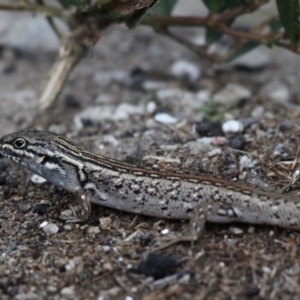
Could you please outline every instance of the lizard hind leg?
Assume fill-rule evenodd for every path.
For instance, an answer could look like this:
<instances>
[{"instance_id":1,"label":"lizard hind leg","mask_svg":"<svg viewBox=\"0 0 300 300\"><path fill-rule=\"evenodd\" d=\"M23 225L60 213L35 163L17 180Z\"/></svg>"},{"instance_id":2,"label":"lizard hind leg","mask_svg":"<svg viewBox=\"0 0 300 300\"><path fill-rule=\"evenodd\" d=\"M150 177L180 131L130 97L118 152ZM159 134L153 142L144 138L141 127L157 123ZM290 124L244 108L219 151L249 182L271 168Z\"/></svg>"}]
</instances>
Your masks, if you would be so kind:
<instances>
[{"instance_id":1,"label":"lizard hind leg","mask_svg":"<svg viewBox=\"0 0 300 300\"><path fill-rule=\"evenodd\" d=\"M188 231L183 234L180 236L174 238L168 239L167 238L168 242L154 249L154 251L161 250L169 247L172 245L183 242L190 242L193 246L193 243L199 239L202 234L204 230L207 216L207 211L206 207L202 204L195 207L192 213L192 215L190 219Z\"/></svg>"}]
</instances>

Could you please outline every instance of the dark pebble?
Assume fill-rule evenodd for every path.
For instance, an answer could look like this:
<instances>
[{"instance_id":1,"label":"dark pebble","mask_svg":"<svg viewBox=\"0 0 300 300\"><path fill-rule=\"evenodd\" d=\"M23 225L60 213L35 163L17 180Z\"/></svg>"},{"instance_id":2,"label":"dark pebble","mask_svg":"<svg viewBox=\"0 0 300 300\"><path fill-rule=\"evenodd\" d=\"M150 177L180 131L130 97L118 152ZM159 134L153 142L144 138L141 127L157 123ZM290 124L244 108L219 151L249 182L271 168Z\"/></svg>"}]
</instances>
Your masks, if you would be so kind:
<instances>
[{"instance_id":1,"label":"dark pebble","mask_svg":"<svg viewBox=\"0 0 300 300\"><path fill-rule=\"evenodd\" d=\"M143 274L147 276L152 276L155 280L160 279L173 274L175 273L177 268L180 266L181 262L177 259L170 255L159 254L155 253L150 253L145 260L142 260L136 269L133 268L129 270L129 271L140 274Z\"/></svg>"},{"instance_id":2,"label":"dark pebble","mask_svg":"<svg viewBox=\"0 0 300 300\"><path fill-rule=\"evenodd\" d=\"M70 94L69 94L65 96L64 102L66 107L75 108L75 109L80 108L80 103L76 98L76 97Z\"/></svg>"},{"instance_id":3,"label":"dark pebble","mask_svg":"<svg viewBox=\"0 0 300 300\"><path fill-rule=\"evenodd\" d=\"M151 236L147 235L142 235L144 236L141 236L139 240L140 244L142 247L146 247L149 246L152 241L152 240Z\"/></svg>"},{"instance_id":4,"label":"dark pebble","mask_svg":"<svg viewBox=\"0 0 300 300\"><path fill-rule=\"evenodd\" d=\"M143 90L143 84L147 76L146 71L139 67L136 67L130 71L130 75L131 81L130 88L134 90Z\"/></svg>"},{"instance_id":5,"label":"dark pebble","mask_svg":"<svg viewBox=\"0 0 300 300\"><path fill-rule=\"evenodd\" d=\"M7 184L6 183L6 177L4 176L0 176L0 186L3 185Z\"/></svg>"},{"instance_id":6,"label":"dark pebble","mask_svg":"<svg viewBox=\"0 0 300 300\"><path fill-rule=\"evenodd\" d=\"M261 290L257 287L253 287L249 288L246 292L246 297L250 298L258 295L260 291Z\"/></svg>"},{"instance_id":7,"label":"dark pebble","mask_svg":"<svg viewBox=\"0 0 300 300\"><path fill-rule=\"evenodd\" d=\"M221 122L217 121L212 121L206 120L202 122L196 124L195 129L199 136L204 137L225 136L222 130L222 126Z\"/></svg>"},{"instance_id":8,"label":"dark pebble","mask_svg":"<svg viewBox=\"0 0 300 300\"><path fill-rule=\"evenodd\" d=\"M228 144L228 146L234 149L241 150L243 150L245 148L246 142L245 138L243 136L239 135L238 135L236 136L235 136L229 139Z\"/></svg>"},{"instance_id":9,"label":"dark pebble","mask_svg":"<svg viewBox=\"0 0 300 300\"><path fill-rule=\"evenodd\" d=\"M5 171L6 170L8 166L8 162L5 160L0 160L0 171ZM1 159L1 155L0 157Z\"/></svg>"},{"instance_id":10,"label":"dark pebble","mask_svg":"<svg viewBox=\"0 0 300 300\"><path fill-rule=\"evenodd\" d=\"M48 212L50 205L46 203L39 203L41 204L36 204L34 208L34 213L37 213L39 215L44 215Z\"/></svg>"}]
</instances>

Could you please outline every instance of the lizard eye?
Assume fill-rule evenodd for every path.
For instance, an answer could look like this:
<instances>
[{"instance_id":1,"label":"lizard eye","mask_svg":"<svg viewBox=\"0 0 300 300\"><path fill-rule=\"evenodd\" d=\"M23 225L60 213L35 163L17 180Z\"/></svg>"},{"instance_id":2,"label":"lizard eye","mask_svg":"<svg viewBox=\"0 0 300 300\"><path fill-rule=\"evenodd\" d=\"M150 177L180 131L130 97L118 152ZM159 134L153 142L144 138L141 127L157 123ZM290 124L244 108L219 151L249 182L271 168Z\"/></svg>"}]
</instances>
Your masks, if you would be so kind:
<instances>
[{"instance_id":1,"label":"lizard eye","mask_svg":"<svg viewBox=\"0 0 300 300\"><path fill-rule=\"evenodd\" d=\"M13 143L16 148L21 148L25 146L25 140L22 138L17 138Z\"/></svg>"}]
</instances>

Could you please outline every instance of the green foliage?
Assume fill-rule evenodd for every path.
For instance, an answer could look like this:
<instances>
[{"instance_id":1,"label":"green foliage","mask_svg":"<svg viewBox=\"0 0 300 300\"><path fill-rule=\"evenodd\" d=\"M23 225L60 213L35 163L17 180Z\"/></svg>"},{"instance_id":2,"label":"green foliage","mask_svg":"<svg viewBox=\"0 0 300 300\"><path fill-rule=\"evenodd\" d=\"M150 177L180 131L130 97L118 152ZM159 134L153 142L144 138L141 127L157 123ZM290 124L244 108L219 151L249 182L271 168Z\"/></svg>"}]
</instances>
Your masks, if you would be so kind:
<instances>
[{"instance_id":1,"label":"green foliage","mask_svg":"<svg viewBox=\"0 0 300 300\"><path fill-rule=\"evenodd\" d=\"M78 7L82 5L81 0L58 0L63 7L67 9L71 7L72 6L76 6Z\"/></svg>"},{"instance_id":2,"label":"green foliage","mask_svg":"<svg viewBox=\"0 0 300 300\"><path fill-rule=\"evenodd\" d=\"M224 109L222 109L222 104L219 102L214 100L210 100L207 104L202 106L197 106L199 107L195 108L195 111L204 115L205 115L206 118L210 120L216 120L223 121L224 119L223 113L220 111L224 111Z\"/></svg>"},{"instance_id":3,"label":"green foliage","mask_svg":"<svg viewBox=\"0 0 300 300\"><path fill-rule=\"evenodd\" d=\"M251 51L260 45L259 43L255 42L248 42L238 49L231 54L226 60L226 62L230 62L247 53Z\"/></svg>"},{"instance_id":4,"label":"green foliage","mask_svg":"<svg viewBox=\"0 0 300 300\"><path fill-rule=\"evenodd\" d=\"M203 2L211 13L219 13L224 11L228 9L232 9L232 8L242 4L246 1L240 0L203 0Z\"/></svg>"},{"instance_id":5,"label":"green foliage","mask_svg":"<svg viewBox=\"0 0 300 300\"><path fill-rule=\"evenodd\" d=\"M209 46L218 41L223 35L222 33L216 30L209 28L207 28L205 36L206 44Z\"/></svg>"},{"instance_id":6,"label":"green foliage","mask_svg":"<svg viewBox=\"0 0 300 300\"><path fill-rule=\"evenodd\" d=\"M156 14L163 15L170 15L175 6L178 1L179 0L162 0L157 6L154 11Z\"/></svg>"},{"instance_id":7,"label":"green foliage","mask_svg":"<svg viewBox=\"0 0 300 300\"><path fill-rule=\"evenodd\" d=\"M299 0L276 0L278 10L282 24L286 31L291 41L295 44L299 41L299 4Z\"/></svg>"}]
</instances>

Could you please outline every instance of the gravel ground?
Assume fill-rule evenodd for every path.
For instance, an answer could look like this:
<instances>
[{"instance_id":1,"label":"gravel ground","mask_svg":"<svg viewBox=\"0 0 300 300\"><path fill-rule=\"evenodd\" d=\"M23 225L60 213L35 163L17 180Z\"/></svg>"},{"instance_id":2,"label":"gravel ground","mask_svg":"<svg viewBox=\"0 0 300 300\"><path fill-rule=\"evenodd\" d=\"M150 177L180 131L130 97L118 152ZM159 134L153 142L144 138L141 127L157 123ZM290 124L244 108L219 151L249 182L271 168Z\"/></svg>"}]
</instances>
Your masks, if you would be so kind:
<instances>
[{"instance_id":1,"label":"gravel ground","mask_svg":"<svg viewBox=\"0 0 300 300\"><path fill-rule=\"evenodd\" d=\"M258 67L215 67L201 60L177 44L144 28L130 32L120 26L109 28L101 41L76 68L67 83L56 106L47 116L37 113L38 97L55 55L49 52L33 53L2 46L0 65L0 135L32 126L53 131L68 137L91 151L122 160L148 166L193 172L207 172L230 179L235 178L268 190L280 191L290 183L290 169L297 152L299 137L299 57L277 49L267 53L267 59ZM183 233L189 227L187 222L161 220L124 213L93 205L91 218L85 225L67 224L59 219L60 214L76 206L75 196L48 183L36 184L31 179L31 173L1 158L0 162L1 236L0 299L229 299L298 299L300 291L299 232L264 226L245 224L222 225L208 224L199 242L174 245L165 250L155 251L161 237ZM290 193L297 193L297 184Z\"/></svg>"}]
</instances>

